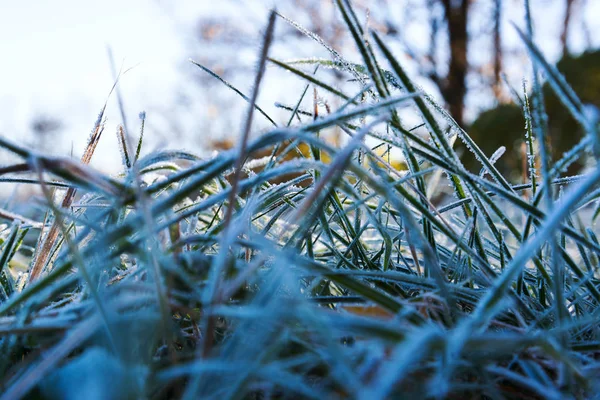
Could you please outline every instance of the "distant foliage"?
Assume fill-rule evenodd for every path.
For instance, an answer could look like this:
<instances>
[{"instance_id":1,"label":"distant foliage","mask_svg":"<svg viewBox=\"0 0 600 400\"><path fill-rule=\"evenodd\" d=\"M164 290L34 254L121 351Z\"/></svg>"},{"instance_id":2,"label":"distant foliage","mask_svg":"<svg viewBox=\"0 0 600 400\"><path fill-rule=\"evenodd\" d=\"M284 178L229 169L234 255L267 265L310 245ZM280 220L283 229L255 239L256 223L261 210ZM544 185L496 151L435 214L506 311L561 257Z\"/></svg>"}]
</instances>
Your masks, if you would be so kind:
<instances>
[{"instance_id":1,"label":"distant foliage","mask_svg":"<svg viewBox=\"0 0 600 400\"><path fill-rule=\"evenodd\" d=\"M486 154L490 155L501 146L505 146L507 150L506 154L496 163L498 169L505 175L511 178L511 182L520 182L524 176L523 165L523 158L527 155L523 151L523 145L525 138L525 121L522 108L518 105L512 104L501 104L495 108L482 112L469 128L469 133ZM567 55L558 62L556 67L563 75L580 98L583 103L590 104L600 107L600 51L588 51L578 56ZM548 120L548 126L553 160L557 160L583 138L585 133L559 100L547 83L543 89ZM471 171L476 172L478 162L467 152L464 156L464 161ZM578 173L586 162L583 158L567 169L570 174Z\"/></svg>"}]
</instances>

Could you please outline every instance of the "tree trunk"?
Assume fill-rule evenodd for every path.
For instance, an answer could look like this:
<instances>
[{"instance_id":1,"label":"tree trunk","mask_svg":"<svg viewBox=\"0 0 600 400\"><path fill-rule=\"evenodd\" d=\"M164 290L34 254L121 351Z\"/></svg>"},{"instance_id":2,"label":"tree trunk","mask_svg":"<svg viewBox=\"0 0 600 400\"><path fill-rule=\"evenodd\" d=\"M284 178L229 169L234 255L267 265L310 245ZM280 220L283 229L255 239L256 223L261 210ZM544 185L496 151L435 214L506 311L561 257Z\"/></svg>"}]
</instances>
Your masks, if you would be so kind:
<instances>
[{"instance_id":1,"label":"tree trunk","mask_svg":"<svg viewBox=\"0 0 600 400\"><path fill-rule=\"evenodd\" d=\"M458 124L462 126L463 122L464 99L466 92L466 75L468 71L467 48L468 39L467 28L469 0L441 0L445 10L445 16L448 26L450 49L449 71L445 82L442 88L442 95L447 103L451 114Z\"/></svg>"},{"instance_id":2,"label":"tree trunk","mask_svg":"<svg viewBox=\"0 0 600 400\"><path fill-rule=\"evenodd\" d=\"M501 12L502 0L494 0L494 27L493 40L494 62L494 78L493 89L495 98L500 101L502 100L502 88L500 76L502 68L502 59L501 36Z\"/></svg>"},{"instance_id":3,"label":"tree trunk","mask_svg":"<svg viewBox=\"0 0 600 400\"><path fill-rule=\"evenodd\" d=\"M562 49L562 56L566 55L568 52L568 45L567 41L568 37L568 33L572 12L572 7L575 0L566 0L566 7L565 14L563 22L563 30L560 38Z\"/></svg>"}]
</instances>

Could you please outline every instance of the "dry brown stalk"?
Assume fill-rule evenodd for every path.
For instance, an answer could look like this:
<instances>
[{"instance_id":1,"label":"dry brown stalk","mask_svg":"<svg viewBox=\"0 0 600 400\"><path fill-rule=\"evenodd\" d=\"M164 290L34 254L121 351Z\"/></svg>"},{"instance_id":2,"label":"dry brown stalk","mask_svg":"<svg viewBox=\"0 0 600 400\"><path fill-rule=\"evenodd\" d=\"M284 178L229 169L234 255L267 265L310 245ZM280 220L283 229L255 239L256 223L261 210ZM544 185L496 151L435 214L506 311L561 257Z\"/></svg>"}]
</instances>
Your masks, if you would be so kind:
<instances>
[{"instance_id":1,"label":"dry brown stalk","mask_svg":"<svg viewBox=\"0 0 600 400\"><path fill-rule=\"evenodd\" d=\"M40 236L40 240L37 247L39 251L36 251L37 257L36 257L27 282L31 283L38 279L45 267L49 261L49 257L54 246L59 236L60 232L58 222L55 220L49 230L45 237ZM103 110L96 124L93 132L89 140L81 160L81 164L89 164L92 156L96 148L104 128L102 121ZM62 209L66 209L70 207L74 199L76 192L76 188L70 187L66 192L61 204Z\"/></svg>"}]
</instances>

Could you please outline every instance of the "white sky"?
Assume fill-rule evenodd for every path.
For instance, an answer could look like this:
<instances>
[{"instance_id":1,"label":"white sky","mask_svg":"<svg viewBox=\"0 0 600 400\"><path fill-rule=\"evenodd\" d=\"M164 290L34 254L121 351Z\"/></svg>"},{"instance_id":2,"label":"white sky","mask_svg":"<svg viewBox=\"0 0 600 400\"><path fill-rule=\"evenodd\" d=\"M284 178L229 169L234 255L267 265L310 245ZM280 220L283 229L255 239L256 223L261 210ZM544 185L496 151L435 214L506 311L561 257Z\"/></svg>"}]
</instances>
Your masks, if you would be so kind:
<instances>
[{"instance_id":1,"label":"white sky","mask_svg":"<svg viewBox=\"0 0 600 400\"><path fill-rule=\"evenodd\" d=\"M149 101L171 101L166 97L177 79L177 62L185 58L181 41L173 27L173 22L155 2L141 0L114 0L92 1L70 0L30 0L14 1L0 0L0 51L2 62L0 69L0 134L16 139L26 137L31 119L38 114L55 115L65 121L65 129L78 152L82 149L98 113L112 85L112 77L107 54L107 46L111 47L117 64L135 68L123 77L122 89L129 108L143 110ZM72 145L64 142L58 149L49 147L48 151L64 154ZM110 146L116 144L113 131L109 132L104 143ZM109 114L113 127L120 120L112 108Z\"/></svg>"}]
</instances>

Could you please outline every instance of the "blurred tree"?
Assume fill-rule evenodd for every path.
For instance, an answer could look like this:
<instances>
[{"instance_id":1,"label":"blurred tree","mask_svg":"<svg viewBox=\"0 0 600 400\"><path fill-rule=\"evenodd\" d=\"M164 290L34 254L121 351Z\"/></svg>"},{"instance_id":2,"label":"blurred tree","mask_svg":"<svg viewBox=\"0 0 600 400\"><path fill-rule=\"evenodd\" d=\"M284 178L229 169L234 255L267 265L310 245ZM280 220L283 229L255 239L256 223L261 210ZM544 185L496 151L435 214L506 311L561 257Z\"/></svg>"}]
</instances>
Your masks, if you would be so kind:
<instances>
[{"instance_id":1,"label":"blurred tree","mask_svg":"<svg viewBox=\"0 0 600 400\"><path fill-rule=\"evenodd\" d=\"M58 119L51 117L43 115L39 115L34 118L31 122L31 128L35 136L45 136L54 133L62 128L62 123Z\"/></svg>"},{"instance_id":2,"label":"blurred tree","mask_svg":"<svg viewBox=\"0 0 600 400\"><path fill-rule=\"evenodd\" d=\"M419 69L418 74L429 79L437 88L453 117L462 125L464 120L465 96L467 92L467 75L475 72L488 88L495 84L494 93L501 95L500 76L502 59L501 26L502 0L488 0L478 14L470 13L472 0L353 0L352 4L365 24L381 33L387 42L400 46L406 59L412 59ZM197 25L196 36L201 46L196 58L200 63L210 66L227 80L238 72L246 70L253 65L247 49L254 51L255 41L251 31L253 13L249 10L243 15L209 16L200 18ZM290 0L277 3L279 13L289 17L320 37L330 47L343 54L345 47L351 45L350 37L333 1L329 0ZM300 31L289 24L281 24L276 39L280 45L276 50L284 57L297 58L307 46L306 38ZM488 36L494 50L489 60L483 62L471 60L468 55L472 36L480 40L482 35ZM201 85L211 85L215 82L210 77L199 74ZM471 22L472 18L478 18L477 26ZM493 32L488 30L487 26L494 26ZM337 79L342 79L341 74L335 73ZM484 64L491 64L493 68L486 68ZM224 55L222 49L229 49Z\"/></svg>"},{"instance_id":3,"label":"blurred tree","mask_svg":"<svg viewBox=\"0 0 600 400\"><path fill-rule=\"evenodd\" d=\"M523 174L523 160L524 154L521 147L525 137L525 123L522 111L519 106L512 104L502 104L495 108L481 113L471 126L468 132L481 147L486 154L491 155L501 146L505 146L507 150L506 154L495 164L506 175L512 177L513 181L517 181ZM588 103L600 107L600 51L588 51L578 56L566 55L557 63L557 67L580 98L583 103ZM545 84L543 88L549 120L549 133L550 143L553 159L557 159L579 141L582 137L583 133L577 122L573 119L549 86ZM465 154L462 161L474 172L478 172L479 165L471 154ZM576 173L581 169L583 161L571 166L567 172L571 174Z\"/></svg>"},{"instance_id":4,"label":"blurred tree","mask_svg":"<svg viewBox=\"0 0 600 400\"><path fill-rule=\"evenodd\" d=\"M37 149L44 150L48 150L49 141L55 140L63 129L63 124L60 119L46 114L41 114L34 117L30 122L30 128L33 135L33 141L32 146Z\"/></svg>"},{"instance_id":5,"label":"blurred tree","mask_svg":"<svg viewBox=\"0 0 600 400\"><path fill-rule=\"evenodd\" d=\"M450 52L448 71L446 77L436 72L433 76L434 80L438 85L444 99L448 105L450 113L461 127L463 122L464 99L466 92L466 77L469 67L467 55L468 43L467 23L469 15L469 0L441 0L444 9L445 23L447 27Z\"/></svg>"},{"instance_id":6,"label":"blurred tree","mask_svg":"<svg viewBox=\"0 0 600 400\"><path fill-rule=\"evenodd\" d=\"M567 41L569 29L570 24L572 15L573 7L575 3L575 0L565 0L566 2L565 12L563 22L563 29L560 38L561 45L562 51L563 56L568 54L568 41Z\"/></svg>"},{"instance_id":7,"label":"blurred tree","mask_svg":"<svg viewBox=\"0 0 600 400\"><path fill-rule=\"evenodd\" d=\"M478 142L491 154L501 144L513 149L514 143L505 142L522 138L524 124L521 120L521 112L511 105L502 77L506 69L516 70L517 80L523 77L529 62L519 41L507 40L502 27L515 18L513 5L522 10L521 0L351 0L357 15L365 27L375 29L400 57L416 80L428 91L436 90L455 120L464 127L481 110L493 105L499 105L497 111L485 113L473 126L476 132L497 129L496 112L502 115L504 127L515 123L515 129L501 136L476 134ZM263 16L262 10L249 2L224 0L222 4L229 4L237 11L199 18L196 27L197 51L193 58L212 69L225 79L233 81L253 68L256 38L256 26L260 26ZM334 0L283 0L276 3L279 13L295 21L308 31L315 33L324 43L345 56L355 50ZM312 57L318 53L329 59L329 54L291 23L279 23L272 54L281 59ZM586 36L585 22L582 18L585 12L586 0L558 0L552 3L555 11L564 11L561 22L563 27L556 30L556 36L545 40L559 40L564 57L568 57L569 34L576 25ZM207 74L198 72L195 76L205 92L212 93L212 89L218 82ZM352 84L345 75L335 70L330 70L337 86ZM511 171L520 166L518 160L507 161L513 155L509 152L499 161L512 163ZM564 149L558 136L553 141L558 152ZM207 108L222 108L210 103ZM538 22L543 25L547 20L540 18ZM483 123L492 125L482 129Z\"/></svg>"}]
</instances>

